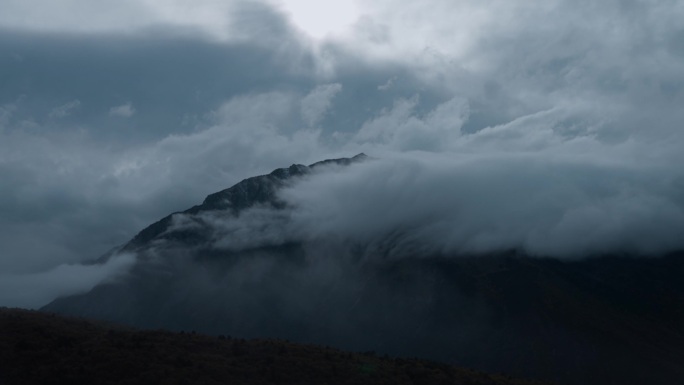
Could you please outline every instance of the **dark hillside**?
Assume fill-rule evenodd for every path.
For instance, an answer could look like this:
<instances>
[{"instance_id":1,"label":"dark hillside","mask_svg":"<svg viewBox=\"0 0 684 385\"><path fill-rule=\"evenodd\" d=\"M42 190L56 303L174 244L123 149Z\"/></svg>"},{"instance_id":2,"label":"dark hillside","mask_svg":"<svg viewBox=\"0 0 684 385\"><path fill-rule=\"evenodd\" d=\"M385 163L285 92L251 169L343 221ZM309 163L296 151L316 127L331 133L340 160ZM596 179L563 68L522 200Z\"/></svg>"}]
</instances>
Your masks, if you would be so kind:
<instances>
[{"instance_id":1,"label":"dark hillside","mask_svg":"<svg viewBox=\"0 0 684 385\"><path fill-rule=\"evenodd\" d=\"M221 336L211 337L194 333L138 330L38 312L13 309L0 309L0 384L254 384L409 384L530 385L543 383L515 379L505 376L488 374L417 359L396 359L376 356L373 352L351 353L327 347L291 343L283 340L245 340Z\"/></svg>"}]
</instances>

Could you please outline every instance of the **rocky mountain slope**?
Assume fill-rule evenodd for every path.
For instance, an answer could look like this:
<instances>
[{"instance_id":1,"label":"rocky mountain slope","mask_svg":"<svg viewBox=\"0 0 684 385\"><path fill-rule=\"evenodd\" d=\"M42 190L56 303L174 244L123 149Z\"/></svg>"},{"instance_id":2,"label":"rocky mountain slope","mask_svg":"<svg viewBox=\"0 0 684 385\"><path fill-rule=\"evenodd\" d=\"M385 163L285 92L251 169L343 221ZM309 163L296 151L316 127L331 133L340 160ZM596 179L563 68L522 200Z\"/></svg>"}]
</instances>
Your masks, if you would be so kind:
<instances>
[{"instance_id":1,"label":"rocky mountain slope","mask_svg":"<svg viewBox=\"0 0 684 385\"><path fill-rule=\"evenodd\" d=\"M196 215L204 212L225 211L233 215L237 215L242 211L259 204L268 205L274 208L282 208L283 204L276 196L277 191L295 179L318 169L331 165L346 166L352 163L365 161L369 158L362 153L350 158L331 159L318 162L307 166L299 164L294 164L287 168L279 168L269 174L248 178L229 188L207 196L202 204L192 207L181 214ZM139 248L144 248L157 238L166 239L179 239L186 243L198 243L202 241L202 233L197 231L167 233L173 217L174 213L149 226L136 235L122 250L135 250Z\"/></svg>"}]
</instances>

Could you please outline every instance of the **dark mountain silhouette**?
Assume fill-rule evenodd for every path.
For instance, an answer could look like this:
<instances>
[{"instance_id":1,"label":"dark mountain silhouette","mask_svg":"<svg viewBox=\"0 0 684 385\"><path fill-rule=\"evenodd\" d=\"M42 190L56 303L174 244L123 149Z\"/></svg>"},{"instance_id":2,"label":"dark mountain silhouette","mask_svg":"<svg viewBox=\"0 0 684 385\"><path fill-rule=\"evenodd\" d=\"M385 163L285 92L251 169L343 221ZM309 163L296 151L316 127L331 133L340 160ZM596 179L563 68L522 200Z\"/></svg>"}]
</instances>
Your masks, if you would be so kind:
<instances>
[{"instance_id":1,"label":"dark mountain silhouette","mask_svg":"<svg viewBox=\"0 0 684 385\"><path fill-rule=\"evenodd\" d=\"M223 336L211 337L194 333L140 330L113 325L22 310L0 308L0 383L9 385L88 384L353 384L403 384L534 385L543 383L515 379L501 375L492 375L418 359L402 359L376 356L375 352L351 353L328 347L297 344L282 340L246 340Z\"/></svg>"},{"instance_id":2,"label":"dark mountain silhouette","mask_svg":"<svg viewBox=\"0 0 684 385\"><path fill-rule=\"evenodd\" d=\"M402 258L390 258L401 231L376 242L384 247L369 249L362 244L343 244L333 241L302 242L283 238L234 250L214 246L216 220L242 221L250 208L263 208L287 216L289 208L278 197L278 190L319 169L348 166L367 158L362 154L350 159L329 160L308 166L297 165L245 180L228 189L208 196L203 203L180 214L188 222L179 227L173 214L143 230L120 251L137 253L137 263L125 278L101 284L88 293L59 299L46 306L44 310L114 321L142 327L200 331L212 334L229 334L243 338L285 338L301 342L324 344L352 350L370 350L401 356L416 356L478 369L556 381L563 384L679 384L684 382L684 252L655 257L607 256L571 261L530 257L515 251L476 255L426 255L402 249ZM269 224L244 222L245 227Z\"/></svg>"}]
</instances>

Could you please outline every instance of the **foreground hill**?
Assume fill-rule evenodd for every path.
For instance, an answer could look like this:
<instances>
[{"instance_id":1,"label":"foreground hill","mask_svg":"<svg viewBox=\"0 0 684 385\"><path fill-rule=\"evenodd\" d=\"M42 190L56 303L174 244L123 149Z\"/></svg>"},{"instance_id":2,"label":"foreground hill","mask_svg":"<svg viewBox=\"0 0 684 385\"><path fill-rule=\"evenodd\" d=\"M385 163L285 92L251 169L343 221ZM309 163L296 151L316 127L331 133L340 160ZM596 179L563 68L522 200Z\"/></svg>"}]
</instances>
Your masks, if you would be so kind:
<instances>
[{"instance_id":1,"label":"foreground hill","mask_svg":"<svg viewBox=\"0 0 684 385\"><path fill-rule=\"evenodd\" d=\"M372 352L352 353L326 347L292 343L280 340L245 340L221 336L213 337L198 334L161 331L137 330L79 319L68 318L32 311L1 308L0 313L0 384L219 384L409 384L530 385L543 383L515 379L500 375L493 375L417 359L396 359L376 356Z\"/></svg>"}]
</instances>

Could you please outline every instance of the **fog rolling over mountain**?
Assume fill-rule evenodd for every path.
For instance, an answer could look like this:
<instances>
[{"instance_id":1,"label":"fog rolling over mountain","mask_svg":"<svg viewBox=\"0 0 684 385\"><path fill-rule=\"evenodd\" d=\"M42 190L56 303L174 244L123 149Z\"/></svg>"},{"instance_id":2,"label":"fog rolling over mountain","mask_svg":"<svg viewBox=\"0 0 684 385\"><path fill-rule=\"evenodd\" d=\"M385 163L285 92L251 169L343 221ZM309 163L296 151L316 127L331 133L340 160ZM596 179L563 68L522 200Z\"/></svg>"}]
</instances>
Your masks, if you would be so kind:
<instances>
[{"instance_id":1,"label":"fog rolling over mountain","mask_svg":"<svg viewBox=\"0 0 684 385\"><path fill-rule=\"evenodd\" d=\"M360 154L352 158L328 160L307 166L297 164L242 181L231 188L209 195L203 203L152 224L100 263L124 257L136 259L129 271L98 285L88 293L56 299L43 310L110 320L143 327L188 330L245 337L276 337L358 350L435 359L474 368L558 381L563 384L675 384L684 377L684 256L677 213L618 210L649 197L656 207L677 197L657 186L639 191L646 174L614 172L610 164L593 166L594 177L609 173L613 178L592 178L588 184L585 172L574 176L570 169L586 166L568 161L541 164L525 156L491 164L404 157L376 159ZM528 167L524 184L505 175L508 167Z\"/></svg>"}]
</instances>

